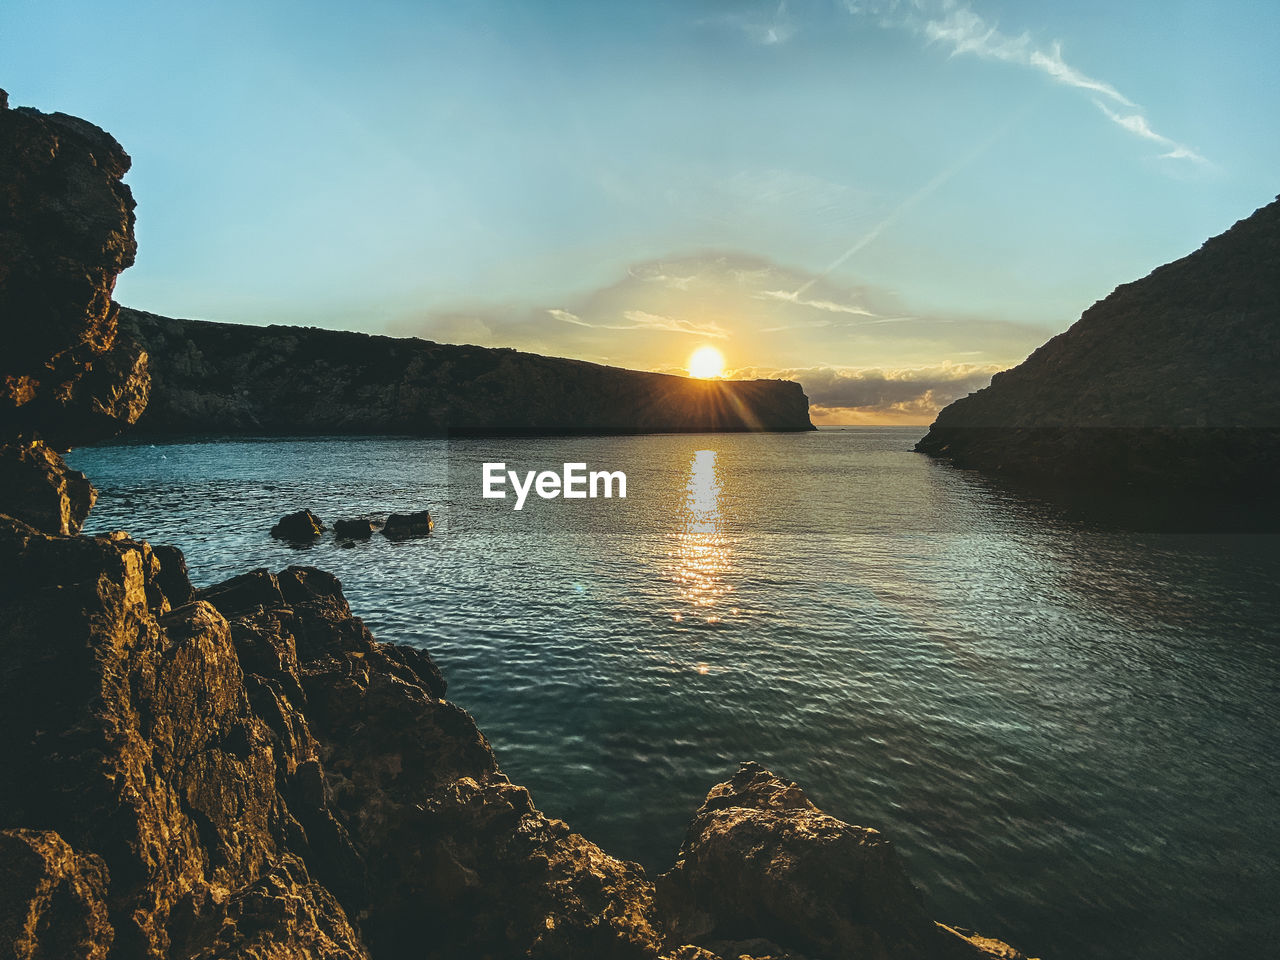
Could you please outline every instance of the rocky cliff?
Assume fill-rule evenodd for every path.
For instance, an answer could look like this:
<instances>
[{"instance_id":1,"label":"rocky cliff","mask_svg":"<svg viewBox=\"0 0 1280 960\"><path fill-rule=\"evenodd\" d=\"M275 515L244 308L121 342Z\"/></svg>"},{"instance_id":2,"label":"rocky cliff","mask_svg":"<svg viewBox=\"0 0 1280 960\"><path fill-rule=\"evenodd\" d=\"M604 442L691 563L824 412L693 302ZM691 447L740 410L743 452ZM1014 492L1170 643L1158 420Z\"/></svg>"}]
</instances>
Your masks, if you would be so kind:
<instances>
[{"instance_id":1,"label":"rocky cliff","mask_svg":"<svg viewBox=\"0 0 1280 960\"><path fill-rule=\"evenodd\" d=\"M118 273L133 263L136 250L132 194L122 180L132 161L116 140L101 129L75 117L9 108L7 94L0 90L0 352L0 487L11 511L59 533L78 532L96 494L84 476L68 468L56 451L113 435L137 419L147 401L149 385L145 353L128 338L117 337L118 308L110 299Z\"/></svg>"},{"instance_id":2,"label":"rocky cliff","mask_svg":"<svg viewBox=\"0 0 1280 960\"><path fill-rule=\"evenodd\" d=\"M1280 362L1280 199L1205 243L1199 250L1119 289L1087 310L1070 329L1044 344L1019 366L995 376L990 386L944 408L916 449L961 465L1016 476L1082 485L1270 494L1280 480L1280 384L1274 373Z\"/></svg>"},{"instance_id":3,"label":"rocky cliff","mask_svg":"<svg viewBox=\"0 0 1280 960\"><path fill-rule=\"evenodd\" d=\"M397 433L409 434L528 433L532 434L811 430L807 401L799 384L787 381L710 381L635 371L514 351L296 327L264 327L174 319L123 309L122 323L150 354L151 400L136 429L139 435Z\"/></svg>"},{"instance_id":4,"label":"rocky cliff","mask_svg":"<svg viewBox=\"0 0 1280 960\"><path fill-rule=\"evenodd\" d=\"M51 320L43 347L25 327L29 314L5 311L3 333L26 351L7 356L5 467L0 489L0 960L371 960L468 958L566 960L720 960L857 957L866 960L1018 960L1022 955L1006 945L930 921L888 841L874 830L841 823L817 810L798 787L751 763L707 794L670 871L655 881L538 811L527 790L510 782L469 714L445 698L446 682L427 652L376 641L348 606L337 578L313 568L257 569L197 592L190 583L181 551L114 535L76 536L93 491L40 437L44 430L64 443L128 421L145 397L145 365L103 362L116 348L109 289L128 258L109 259L132 235L123 153L108 136L84 123L26 112L0 118L0 162L23 186L11 198L3 242L18 255L0 276L0 300ZM63 229L75 239L64 256L55 240Z\"/></svg>"}]
</instances>

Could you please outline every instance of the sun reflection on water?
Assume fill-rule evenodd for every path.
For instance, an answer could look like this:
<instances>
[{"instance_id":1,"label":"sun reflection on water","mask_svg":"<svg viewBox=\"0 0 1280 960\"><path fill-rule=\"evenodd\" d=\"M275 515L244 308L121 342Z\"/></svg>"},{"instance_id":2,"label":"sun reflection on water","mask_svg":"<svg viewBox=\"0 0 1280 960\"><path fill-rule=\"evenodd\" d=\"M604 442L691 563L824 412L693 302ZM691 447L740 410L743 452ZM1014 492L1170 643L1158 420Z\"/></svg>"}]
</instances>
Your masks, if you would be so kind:
<instances>
[{"instance_id":1,"label":"sun reflection on water","mask_svg":"<svg viewBox=\"0 0 1280 960\"><path fill-rule=\"evenodd\" d=\"M724 618L711 610L733 587L724 580L730 566L731 552L723 531L721 504L722 487L716 461L716 451L700 449L693 456L674 546L669 555L673 561L671 578L679 587L681 598L695 609L692 615L710 624L719 623ZM672 618L679 621L690 615L676 612Z\"/></svg>"}]
</instances>

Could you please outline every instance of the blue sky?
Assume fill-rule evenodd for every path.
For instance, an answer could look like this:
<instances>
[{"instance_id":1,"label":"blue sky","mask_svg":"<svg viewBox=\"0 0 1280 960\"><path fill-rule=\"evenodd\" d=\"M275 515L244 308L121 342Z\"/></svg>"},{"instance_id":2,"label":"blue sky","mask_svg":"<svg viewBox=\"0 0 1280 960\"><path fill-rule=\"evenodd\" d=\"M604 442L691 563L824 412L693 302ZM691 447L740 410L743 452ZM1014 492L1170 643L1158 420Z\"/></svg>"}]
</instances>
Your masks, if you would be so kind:
<instances>
[{"instance_id":1,"label":"blue sky","mask_svg":"<svg viewBox=\"0 0 1280 960\"><path fill-rule=\"evenodd\" d=\"M529 349L648 369L679 369L696 346L712 342L740 372L794 374L830 420L928 421L938 405L981 385L993 370L1013 364L1115 287L1195 248L1280 192L1280 6L1261 2L998 3L984 0L582 3L572 2L103 4L9 1L0 17L0 80L14 104L79 114L113 132L133 157L140 257L116 288L120 302L165 314L252 323L297 323Z\"/></svg>"}]
</instances>

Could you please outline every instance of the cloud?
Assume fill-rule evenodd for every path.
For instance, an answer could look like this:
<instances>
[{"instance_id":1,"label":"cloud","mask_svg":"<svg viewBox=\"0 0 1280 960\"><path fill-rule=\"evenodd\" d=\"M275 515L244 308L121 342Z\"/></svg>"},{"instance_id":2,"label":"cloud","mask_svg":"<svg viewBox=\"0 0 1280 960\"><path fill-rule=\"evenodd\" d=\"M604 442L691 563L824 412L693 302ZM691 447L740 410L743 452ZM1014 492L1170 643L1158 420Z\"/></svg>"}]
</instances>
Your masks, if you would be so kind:
<instances>
[{"instance_id":1,"label":"cloud","mask_svg":"<svg viewBox=\"0 0 1280 960\"><path fill-rule=\"evenodd\" d=\"M1060 42L1054 41L1046 48L1038 46L1027 32L1015 36L1005 33L966 5L959 5L953 0L915 0L909 3L888 0L878 3L846 2L847 9L856 15L874 15L882 26L908 29L923 36L927 41L949 47L951 56L970 55L985 59L1009 63L1037 71L1066 86L1084 91L1130 110L1126 115L1117 114L1095 99L1108 118L1136 136L1156 142L1169 149L1160 156L1165 159L1184 159L1199 163L1208 162L1194 150L1154 131L1138 106L1111 84L1088 75L1065 61Z\"/></svg>"},{"instance_id":2,"label":"cloud","mask_svg":"<svg viewBox=\"0 0 1280 960\"><path fill-rule=\"evenodd\" d=\"M784 44L797 33L797 27L789 15L786 0L781 0L775 5L762 6L754 11L741 13L733 13L707 19L700 22L719 24L741 31L752 42L764 46Z\"/></svg>"},{"instance_id":3,"label":"cloud","mask_svg":"<svg viewBox=\"0 0 1280 960\"><path fill-rule=\"evenodd\" d=\"M831 423L882 422L927 423L943 407L955 400L988 385L993 374L1005 367L994 364L944 364L904 369L855 368L824 366L805 368L749 368L732 371L732 376L790 379L801 383L812 405L815 420Z\"/></svg>"},{"instance_id":4,"label":"cloud","mask_svg":"<svg viewBox=\"0 0 1280 960\"><path fill-rule=\"evenodd\" d=\"M1095 104L1110 120L1132 133L1167 148L1167 152L1160 155L1164 159L1188 159L1201 164L1208 163L1204 158L1187 147L1152 130L1143 115L1137 113L1126 115L1121 115L1110 109L1100 101L1094 100Z\"/></svg>"},{"instance_id":5,"label":"cloud","mask_svg":"<svg viewBox=\"0 0 1280 960\"><path fill-rule=\"evenodd\" d=\"M862 307L850 304L839 303L831 300L817 299L802 299L798 291L772 290L762 290L756 295L761 298L779 300L834 313L839 313L871 318L878 315Z\"/></svg>"},{"instance_id":6,"label":"cloud","mask_svg":"<svg viewBox=\"0 0 1280 960\"><path fill-rule=\"evenodd\" d=\"M728 336L727 332L714 323L700 324L678 318L633 309L623 311L623 317L627 323L607 322L588 322L572 312L558 308L549 308L544 312L558 320L586 328L617 331L628 330L644 330L661 331L722 339Z\"/></svg>"}]
</instances>

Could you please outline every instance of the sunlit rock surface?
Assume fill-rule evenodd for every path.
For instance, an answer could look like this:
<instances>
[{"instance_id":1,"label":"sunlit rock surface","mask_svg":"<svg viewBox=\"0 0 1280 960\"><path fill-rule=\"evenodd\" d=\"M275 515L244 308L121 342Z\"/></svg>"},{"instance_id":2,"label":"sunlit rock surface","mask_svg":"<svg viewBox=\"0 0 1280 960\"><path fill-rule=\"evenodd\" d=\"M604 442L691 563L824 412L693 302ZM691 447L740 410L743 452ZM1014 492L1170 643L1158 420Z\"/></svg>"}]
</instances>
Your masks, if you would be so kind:
<instances>
[{"instance_id":1,"label":"sunlit rock surface","mask_svg":"<svg viewBox=\"0 0 1280 960\"><path fill-rule=\"evenodd\" d=\"M806 396L797 382L773 380L737 381L704 380L635 371L515 351L295 327L260 327L167 318L122 308L122 324L151 356L152 396L136 432L141 434L474 433L626 433L812 429Z\"/></svg>"},{"instance_id":2,"label":"sunlit rock surface","mask_svg":"<svg viewBox=\"0 0 1280 960\"><path fill-rule=\"evenodd\" d=\"M1142 279L1122 286L1086 311L1070 329L1043 345L1019 366L995 376L990 386L946 407L916 449L956 464L1012 476L1091 486L1115 486L1270 494L1280 480L1280 382L1274 374L1280 362L1280 203L1266 205L1187 257L1161 267Z\"/></svg>"}]
</instances>

